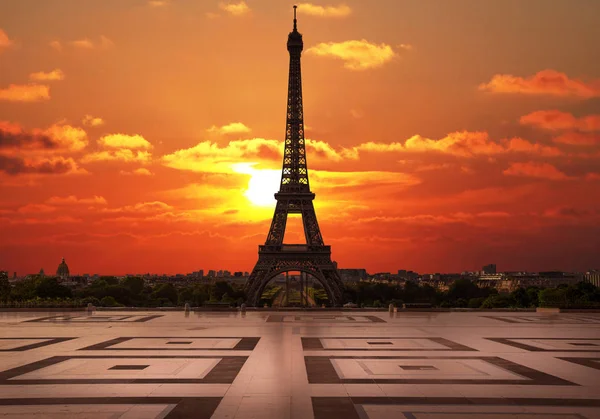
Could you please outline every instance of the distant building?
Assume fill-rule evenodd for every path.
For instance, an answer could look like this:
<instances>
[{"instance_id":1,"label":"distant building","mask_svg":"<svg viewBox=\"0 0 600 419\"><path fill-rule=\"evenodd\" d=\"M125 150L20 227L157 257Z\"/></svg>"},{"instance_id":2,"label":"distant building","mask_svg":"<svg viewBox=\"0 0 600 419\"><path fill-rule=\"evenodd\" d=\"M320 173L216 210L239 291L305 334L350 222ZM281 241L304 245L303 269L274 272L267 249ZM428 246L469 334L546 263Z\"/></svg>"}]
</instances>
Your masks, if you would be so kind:
<instances>
[{"instance_id":1,"label":"distant building","mask_svg":"<svg viewBox=\"0 0 600 419\"><path fill-rule=\"evenodd\" d=\"M484 274L495 274L497 273L496 264L489 264L484 266L483 265L482 272Z\"/></svg>"},{"instance_id":2,"label":"distant building","mask_svg":"<svg viewBox=\"0 0 600 419\"><path fill-rule=\"evenodd\" d=\"M69 279L70 275L69 269L65 261L65 258L63 257L61 262L58 266L56 273L56 276L60 279L64 281L66 281Z\"/></svg>"},{"instance_id":3,"label":"distant building","mask_svg":"<svg viewBox=\"0 0 600 419\"><path fill-rule=\"evenodd\" d=\"M367 279L368 275L365 269L339 269L338 271L343 283L344 282L358 282Z\"/></svg>"},{"instance_id":4,"label":"distant building","mask_svg":"<svg viewBox=\"0 0 600 419\"><path fill-rule=\"evenodd\" d=\"M43 278L44 276L45 278L45 273L43 268L41 268L39 272L39 276Z\"/></svg>"},{"instance_id":5,"label":"distant building","mask_svg":"<svg viewBox=\"0 0 600 419\"><path fill-rule=\"evenodd\" d=\"M216 274L215 270L209 270L208 273L208 277L215 277L216 275Z\"/></svg>"},{"instance_id":6,"label":"distant building","mask_svg":"<svg viewBox=\"0 0 600 419\"><path fill-rule=\"evenodd\" d=\"M592 270L590 271L585 273L584 276L584 280L591 283L597 287L600 287L600 270Z\"/></svg>"}]
</instances>

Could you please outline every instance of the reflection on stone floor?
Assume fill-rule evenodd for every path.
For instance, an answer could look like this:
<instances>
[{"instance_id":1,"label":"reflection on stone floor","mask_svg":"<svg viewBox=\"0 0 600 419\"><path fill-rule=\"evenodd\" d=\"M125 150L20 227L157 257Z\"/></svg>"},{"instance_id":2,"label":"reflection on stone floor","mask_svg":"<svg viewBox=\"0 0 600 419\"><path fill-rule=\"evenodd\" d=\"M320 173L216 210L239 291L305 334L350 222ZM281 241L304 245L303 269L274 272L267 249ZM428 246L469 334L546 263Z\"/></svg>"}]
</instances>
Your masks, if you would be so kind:
<instances>
[{"instance_id":1,"label":"reflection on stone floor","mask_svg":"<svg viewBox=\"0 0 600 419\"><path fill-rule=\"evenodd\" d=\"M361 419L404 418L411 419L600 418L600 314L483 313L329 312L250 312L243 316L238 313L126 312L81 313L0 313L0 418L220 418L276 418Z\"/></svg>"}]
</instances>

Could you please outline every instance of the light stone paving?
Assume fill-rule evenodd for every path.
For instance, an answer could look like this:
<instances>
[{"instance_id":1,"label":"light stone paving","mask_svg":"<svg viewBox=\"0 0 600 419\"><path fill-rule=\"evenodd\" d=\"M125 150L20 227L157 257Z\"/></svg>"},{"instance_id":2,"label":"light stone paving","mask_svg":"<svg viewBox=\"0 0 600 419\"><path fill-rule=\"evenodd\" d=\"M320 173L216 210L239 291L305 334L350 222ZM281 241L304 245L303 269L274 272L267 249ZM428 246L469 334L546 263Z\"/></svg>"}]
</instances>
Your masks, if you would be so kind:
<instances>
[{"instance_id":1,"label":"light stone paving","mask_svg":"<svg viewBox=\"0 0 600 419\"><path fill-rule=\"evenodd\" d=\"M313 312L208 312L194 313L147 311L124 312L101 311L89 316L82 312L0 312L0 418L211 418L426 419L479 418L483 419L532 418L567 419L600 418L600 313L557 314L493 312L444 313L440 312Z\"/></svg>"}]
</instances>

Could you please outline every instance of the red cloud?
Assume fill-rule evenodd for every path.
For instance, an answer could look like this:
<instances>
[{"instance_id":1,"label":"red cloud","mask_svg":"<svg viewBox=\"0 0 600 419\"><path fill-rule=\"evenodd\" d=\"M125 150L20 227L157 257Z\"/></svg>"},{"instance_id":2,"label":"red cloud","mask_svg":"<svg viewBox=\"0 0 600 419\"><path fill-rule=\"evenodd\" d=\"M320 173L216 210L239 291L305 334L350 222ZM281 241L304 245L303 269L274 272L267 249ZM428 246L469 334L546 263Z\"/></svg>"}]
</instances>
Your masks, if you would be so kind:
<instances>
[{"instance_id":1,"label":"red cloud","mask_svg":"<svg viewBox=\"0 0 600 419\"><path fill-rule=\"evenodd\" d=\"M571 79L565 74L551 69L547 69L527 78L520 77L507 74L498 74L493 76L490 82L479 85L479 90L497 93L516 93L536 95L575 96L585 98L600 97L600 80L595 80L588 83L578 79Z\"/></svg>"},{"instance_id":2,"label":"red cloud","mask_svg":"<svg viewBox=\"0 0 600 419\"><path fill-rule=\"evenodd\" d=\"M512 163L508 168L502 172L506 175L540 178L554 180L565 180L570 178L567 175L560 171L555 167L547 163L526 162L524 163Z\"/></svg>"},{"instance_id":3,"label":"red cloud","mask_svg":"<svg viewBox=\"0 0 600 419\"><path fill-rule=\"evenodd\" d=\"M600 115L591 115L578 118L569 113L563 112L556 110L545 110L541 111L536 111L521 117L519 122L523 125L529 125L548 130L562 130L575 129L588 132L591 131L600 131Z\"/></svg>"},{"instance_id":4,"label":"red cloud","mask_svg":"<svg viewBox=\"0 0 600 419\"><path fill-rule=\"evenodd\" d=\"M553 139L554 142L562 144L575 145L590 146L600 144L600 135L587 133L573 132L567 132Z\"/></svg>"}]
</instances>

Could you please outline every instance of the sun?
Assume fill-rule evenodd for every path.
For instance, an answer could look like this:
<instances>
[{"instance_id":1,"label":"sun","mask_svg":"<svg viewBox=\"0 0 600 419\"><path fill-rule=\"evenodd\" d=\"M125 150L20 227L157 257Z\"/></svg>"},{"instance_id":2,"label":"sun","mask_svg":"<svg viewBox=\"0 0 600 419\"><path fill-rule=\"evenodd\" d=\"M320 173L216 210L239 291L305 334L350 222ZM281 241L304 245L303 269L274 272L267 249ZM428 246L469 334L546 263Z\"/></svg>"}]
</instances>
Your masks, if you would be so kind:
<instances>
[{"instance_id":1,"label":"sun","mask_svg":"<svg viewBox=\"0 0 600 419\"><path fill-rule=\"evenodd\" d=\"M278 191L281 179L281 170L259 169L254 168L255 163L238 163L231 166L234 172L249 175L250 177L247 188L244 192L244 196L255 206L263 207L272 206L275 202L274 194Z\"/></svg>"},{"instance_id":2,"label":"sun","mask_svg":"<svg viewBox=\"0 0 600 419\"><path fill-rule=\"evenodd\" d=\"M275 202L274 194L276 193L279 187L281 176L281 172L277 170L253 170L248 185L248 187L244 194L253 205L260 206L272 206Z\"/></svg>"}]
</instances>

